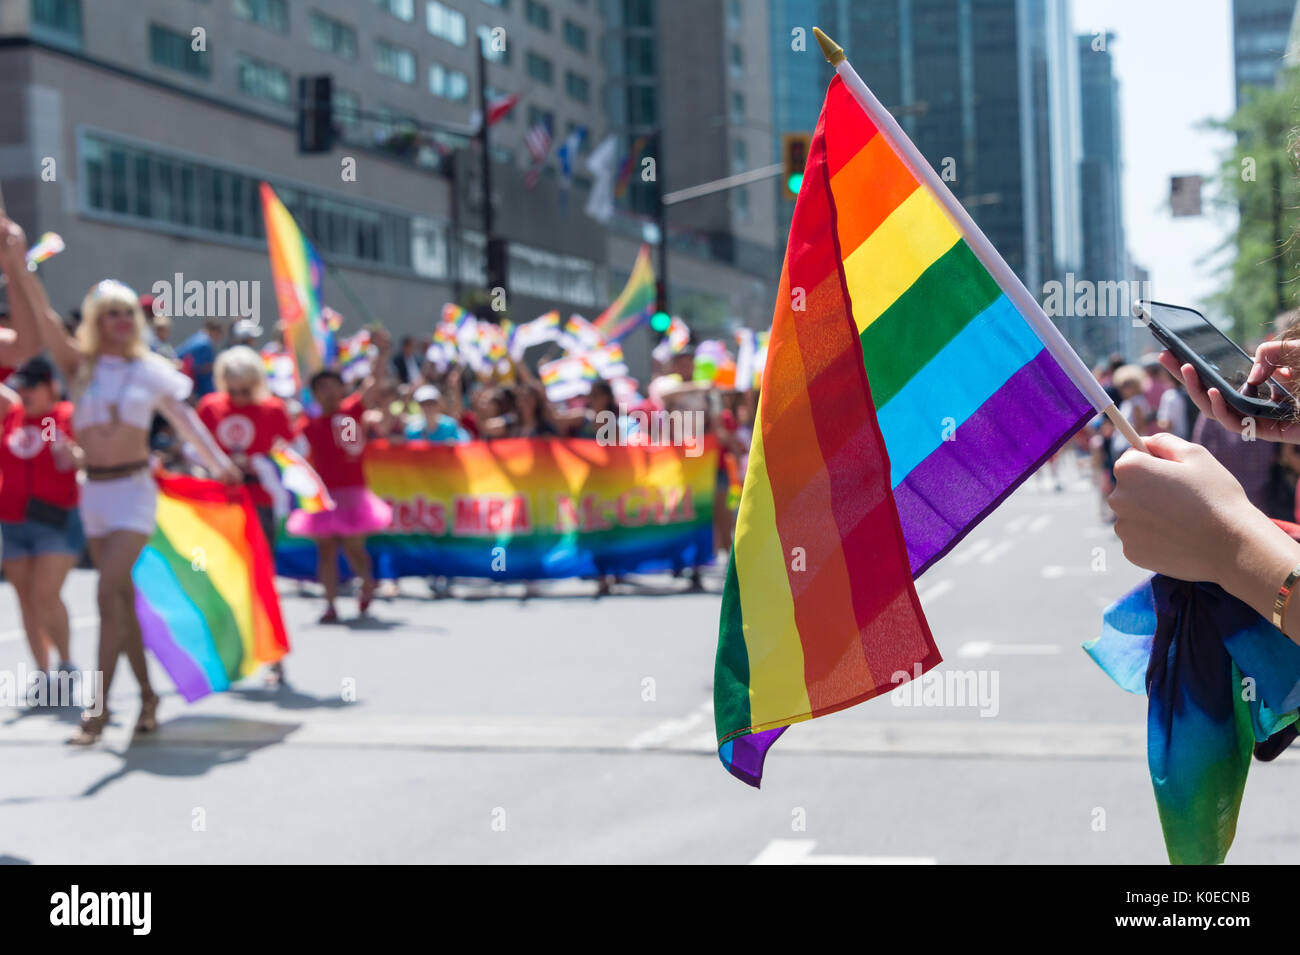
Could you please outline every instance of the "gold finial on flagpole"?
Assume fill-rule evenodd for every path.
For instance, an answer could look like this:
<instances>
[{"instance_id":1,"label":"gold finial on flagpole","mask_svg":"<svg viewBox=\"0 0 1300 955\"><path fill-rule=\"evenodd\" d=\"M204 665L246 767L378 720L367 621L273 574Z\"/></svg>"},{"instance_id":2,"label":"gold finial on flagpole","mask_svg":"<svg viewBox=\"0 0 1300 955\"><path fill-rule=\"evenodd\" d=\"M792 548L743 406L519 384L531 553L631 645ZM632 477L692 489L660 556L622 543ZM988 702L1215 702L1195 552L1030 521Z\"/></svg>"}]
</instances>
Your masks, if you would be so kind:
<instances>
[{"instance_id":1,"label":"gold finial on flagpole","mask_svg":"<svg viewBox=\"0 0 1300 955\"><path fill-rule=\"evenodd\" d=\"M834 67L844 60L845 56L842 48L818 27L814 26L813 32L827 61Z\"/></svg>"}]
</instances>

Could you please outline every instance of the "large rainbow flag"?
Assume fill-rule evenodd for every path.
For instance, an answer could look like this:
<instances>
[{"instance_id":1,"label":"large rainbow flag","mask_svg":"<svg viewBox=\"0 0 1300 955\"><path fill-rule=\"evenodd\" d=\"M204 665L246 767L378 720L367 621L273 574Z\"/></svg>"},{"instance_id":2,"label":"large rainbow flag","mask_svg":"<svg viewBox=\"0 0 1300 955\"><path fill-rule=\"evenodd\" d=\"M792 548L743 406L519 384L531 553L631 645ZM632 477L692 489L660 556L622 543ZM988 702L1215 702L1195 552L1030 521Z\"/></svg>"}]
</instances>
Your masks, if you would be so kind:
<instances>
[{"instance_id":1,"label":"large rainbow flag","mask_svg":"<svg viewBox=\"0 0 1300 955\"><path fill-rule=\"evenodd\" d=\"M324 270L323 262L312 245L302 233L292 215L279 199L270 185L262 181L260 192L270 262L278 309L287 351L294 359L298 385L303 389L312 374L322 368L331 335L323 317L321 289Z\"/></svg>"},{"instance_id":2,"label":"large rainbow flag","mask_svg":"<svg viewBox=\"0 0 1300 955\"><path fill-rule=\"evenodd\" d=\"M288 641L274 584L272 557L247 490L241 486L233 491L214 481L178 475L160 474L156 529L133 568L137 611L144 643L156 656L187 702L228 688L231 683L254 672L260 665L277 661L288 652Z\"/></svg>"},{"instance_id":3,"label":"large rainbow flag","mask_svg":"<svg viewBox=\"0 0 1300 955\"><path fill-rule=\"evenodd\" d=\"M592 323L606 340L617 342L653 316L656 299L656 284L649 245L643 244L639 251L629 278L618 298Z\"/></svg>"},{"instance_id":4,"label":"large rainbow flag","mask_svg":"<svg viewBox=\"0 0 1300 955\"><path fill-rule=\"evenodd\" d=\"M1027 295L1013 275L1004 288L992 273L1011 275L982 237L966 232L941 181L903 159L918 154L892 119L869 117L840 74L833 79L813 138L794 214L770 337L747 473L723 597L715 681L715 716L720 758L732 775L758 786L766 752L788 725L853 706L920 675L940 661L912 580L945 554L1094 413L1093 404L1059 365L1013 300ZM1075 356L1074 376L1088 374ZM972 245L988 248L982 259Z\"/></svg>"}]
</instances>

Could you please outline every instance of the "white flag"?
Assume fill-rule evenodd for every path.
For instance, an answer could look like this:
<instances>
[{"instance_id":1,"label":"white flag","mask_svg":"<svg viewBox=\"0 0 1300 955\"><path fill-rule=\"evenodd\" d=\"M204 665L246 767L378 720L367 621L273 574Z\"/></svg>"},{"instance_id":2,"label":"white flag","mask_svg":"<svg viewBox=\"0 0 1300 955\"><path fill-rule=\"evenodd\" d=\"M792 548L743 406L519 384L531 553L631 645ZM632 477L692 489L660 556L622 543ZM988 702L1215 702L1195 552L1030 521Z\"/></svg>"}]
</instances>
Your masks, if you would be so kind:
<instances>
[{"instance_id":1,"label":"white flag","mask_svg":"<svg viewBox=\"0 0 1300 955\"><path fill-rule=\"evenodd\" d=\"M612 219L614 212L614 190L616 177L617 151L617 137L611 134L602 141L592 152L585 161L585 167L593 175L593 183L585 209L587 214L601 223L606 223Z\"/></svg>"}]
</instances>

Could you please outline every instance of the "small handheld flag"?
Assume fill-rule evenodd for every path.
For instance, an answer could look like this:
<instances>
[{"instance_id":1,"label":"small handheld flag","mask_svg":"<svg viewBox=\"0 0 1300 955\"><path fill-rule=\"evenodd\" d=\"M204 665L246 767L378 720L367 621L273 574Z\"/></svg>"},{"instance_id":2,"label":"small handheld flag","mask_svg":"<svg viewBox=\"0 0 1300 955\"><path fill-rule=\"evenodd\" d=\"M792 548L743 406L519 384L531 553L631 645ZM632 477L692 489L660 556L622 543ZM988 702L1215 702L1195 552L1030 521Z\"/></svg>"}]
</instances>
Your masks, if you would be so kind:
<instances>
[{"instance_id":1,"label":"small handheld flag","mask_svg":"<svg viewBox=\"0 0 1300 955\"><path fill-rule=\"evenodd\" d=\"M1107 396L1032 297L828 37L815 33L836 70L812 140L793 218L769 341L747 471L724 589L715 676L714 707L720 759L731 774L757 787L768 749L789 725L853 706L920 675L941 661L912 581L942 557L1096 412L1113 408Z\"/></svg>"}]
</instances>

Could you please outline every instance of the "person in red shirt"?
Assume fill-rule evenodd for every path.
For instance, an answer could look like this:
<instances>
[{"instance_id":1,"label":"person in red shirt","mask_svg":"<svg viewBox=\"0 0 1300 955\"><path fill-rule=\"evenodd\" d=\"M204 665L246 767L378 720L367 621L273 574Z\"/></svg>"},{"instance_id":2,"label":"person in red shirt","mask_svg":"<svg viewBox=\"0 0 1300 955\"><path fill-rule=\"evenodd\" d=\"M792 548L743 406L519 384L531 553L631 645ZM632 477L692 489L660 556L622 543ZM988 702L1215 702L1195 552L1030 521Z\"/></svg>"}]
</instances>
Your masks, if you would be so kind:
<instances>
[{"instance_id":1,"label":"person in red shirt","mask_svg":"<svg viewBox=\"0 0 1300 955\"><path fill-rule=\"evenodd\" d=\"M292 443L295 432L283 402L268 392L263 361L256 351L246 346L235 346L221 353L215 361L214 374L217 390L201 398L196 409L198 416L222 448L243 473L269 546L273 549L276 532L271 496L261 484L252 462L253 455L269 453L277 439Z\"/></svg>"},{"instance_id":2,"label":"person in red shirt","mask_svg":"<svg viewBox=\"0 0 1300 955\"><path fill-rule=\"evenodd\" d=\"M85 540L77 505L79 494L77 472L82 458L72 439L73 404L58 400L53 365L39 355L24 362L0 388L0 510L0 536L3 540L2 573L16 590L25 632L37 668L36 680L48 680L52 651L57 652L60 672L70 672L68 614L61 598L62 584L85 550Z\"/></svg>"},{"instance_id":3,"label":"person in red shirt","mask_svg":"<svg viewBox=\"0 0 1300 955\"><path fill-rule=\"evenodd\" d=\"M365 614L373 598L375 586L370 558L365 547L365 536L389 527L392 517L391 507L368 490L363 466L366 446L365 412L383 391L390 345L386 335L377 331L372 338L379 350L370 375L357 393L348 395L344 381L336 371L325 369L313 375L308 385L321 413L306 420L300 431L309 448L309 461L322 479L337 507L313 513L295 509L287 519L286 528L291 535L313 538L318 548L318 577L325 590L327 606L320 623L335 623L339 619L334 605L338 588L338 551L342 549L353 572L362 576L359 612Z\"/></svg>"}]
</instances>

